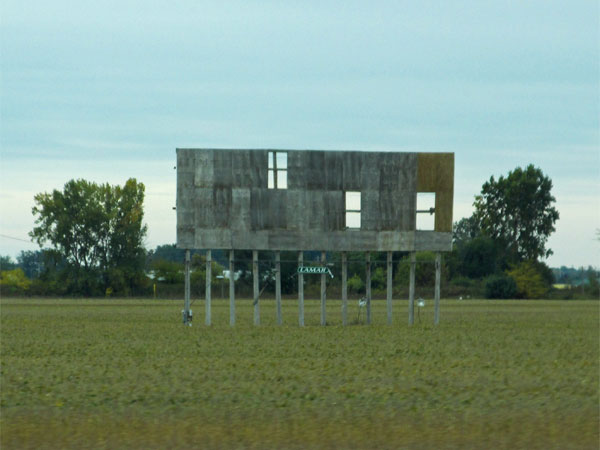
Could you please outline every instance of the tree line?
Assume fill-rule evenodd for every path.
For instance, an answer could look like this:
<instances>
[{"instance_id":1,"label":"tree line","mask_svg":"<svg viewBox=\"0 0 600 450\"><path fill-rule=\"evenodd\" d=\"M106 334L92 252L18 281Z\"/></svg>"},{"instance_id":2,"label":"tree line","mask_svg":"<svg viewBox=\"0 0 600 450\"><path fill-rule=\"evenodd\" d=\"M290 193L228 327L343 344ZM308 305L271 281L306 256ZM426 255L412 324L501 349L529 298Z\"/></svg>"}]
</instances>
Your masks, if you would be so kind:
<instances>
[{"instance_id":1,"label":"tree line","mask_svg":"<svg viewBox=\"0 0 600 450\"><path fill-rule=\"evenodd\" d=\"M63 189L35 195L32 212L36 223L29 236L41 246L41 250L21 252L15 264L9 257L0 257L0 288L3 294L94 296L140 296L157 295L177 297L182 296L184 251L172 245L160 245L152 250L146 250L143 243L148 229L143 223L144 184L130 178L123 186L95 183L84 180L70 180ZM453 224L453 252L444 253L442 273L443 295L497 298L539 298L551 295L567 298L584 295L598 298L598 270L575 271L580 277L565 278L567 271L558 272L559 280L543 260L552 254L546 243L559 217L551 191L553 182L538 168L530 165L525 168L518 167L506 176L490 177L474 200L474 214ZM433 252L419 252L417 256L416 286L418 295L432 295L435 273ZM365 293L365 254L348 252L348 288L351 295L359 296ZM235 250L236 289L240 295L252 295L251 251ZM292 295L297 292L297 252L281 252L282 293ZM407 295L410 264L408 253L393 252L394 295ZM228 282L228 251L213 250L212 282L217 297ZM273 252L259 252L261 288L266 296L274 292L275 264ZM386 253L373 251L371 285L375 296L384 294L386 286ZM203 296L205 279L204 252L192 251L192 293ZM334 278L328 281L329 295L339 295L341 262L339 253L328 253L327 259ZM307 274L305 291L307 295L319 295L320 277ZM320 252L304 252L306 265L319 264ZM554 281L583 288L551 292Z\"/></svg>"}]
</instances>

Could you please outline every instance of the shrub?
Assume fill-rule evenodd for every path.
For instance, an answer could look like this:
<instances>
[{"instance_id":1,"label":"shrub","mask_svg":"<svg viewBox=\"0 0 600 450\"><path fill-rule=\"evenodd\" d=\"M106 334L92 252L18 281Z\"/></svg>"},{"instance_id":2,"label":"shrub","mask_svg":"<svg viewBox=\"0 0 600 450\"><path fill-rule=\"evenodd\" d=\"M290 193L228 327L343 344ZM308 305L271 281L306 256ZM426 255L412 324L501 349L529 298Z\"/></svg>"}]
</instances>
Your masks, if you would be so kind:
<instances>
[{"instance_id":1,"label":"shrub","mask_svg":"<svg viewBox=\"0 0 600 450\"><path fill-rule=\"evenodd\" d=\"M371 279L371 283L374 290L385 289L387 285L387 276L385 270L381 267L377 267L373 272Z\"/></svg>"},{"instance_id":2,"label":"shrub","mask_svg":"<svg viewBox=\"0 0 600 450\"><path fill-rule=\"evenodd\" d=\"M468 288L470 288L476 285L477 281L473 279L466 277L459 276L455 278L453 278L449 283L453 286Z\"/></svg>"},{"instance_id":3,"label":"shrub","mask_svg":"<svg viewBox=\"0 0 600 450\"><path fill-rule=\"evenodd\" d=\"M415 280L415 285L418 287L432 287L435 283L435 252L418 252L416 255ZM399 263L394 278L394 284L403 285L405 286L409 284L410 270L410 256L404 256ZM448 275L448 271L444 259L442 259L441 276L442 277L441 281L443 284Z\"/></svg>"},{"instance_id":4,"label":"shrub","mask_svg":"<svg viewBox=\"0 0 600 450\"><path fill-rule=\"evenodd\" d=\"M167 284L172 284L181 283L184 281L183 264L181 264L161 259L152 262L152 268L154 271L156 281L157 280L163 282Z\"/></svg>"},{"instance_id":5,"label":"shrub","mask_svg":"<svg viewBox=\"0 0 600 450\"><path fill-rule=\"evenodd\" d=\"M487 278L485 282L485 294L486 298L503 299L514 298L517 292L517 286L514 279L505 275L494 275Z\"/></svg>"},{"instance_id":6,"label":"shrub","mask_svg":"<svg viewBox=\"0 0 600 450\"><path fill-rule=\"evenodd\" d=\"M506 273L507 275L514 279L517 287L517 294L519 298L533 299L542 297L548 292L549 288L538 265L533 261L524 261Z\"/></svg>"},{"instance_id":7,"label":"shrub","mask_svg":"<svg viewBox=\"0 0 600 450\"><path fill-rule=\"evenodd\" d=\"M17 269L2 271L0 273L0 289L3 294L21 294L28 290L31 284L31 282L25 275L22 269L18 268Z\"/></svg>"},{"instance_id":8,"label":"shrub","mask_svg":"<svg viewBox=\"0 0 600 450\"><path fill-rule=\"evenodd\" d=\"M360 293L364 292L364 287L365 287L364 283L358 274L354 274L350 279L349 278L347 283L349 292L354 293Z\"/></svg>"}]
</instances>

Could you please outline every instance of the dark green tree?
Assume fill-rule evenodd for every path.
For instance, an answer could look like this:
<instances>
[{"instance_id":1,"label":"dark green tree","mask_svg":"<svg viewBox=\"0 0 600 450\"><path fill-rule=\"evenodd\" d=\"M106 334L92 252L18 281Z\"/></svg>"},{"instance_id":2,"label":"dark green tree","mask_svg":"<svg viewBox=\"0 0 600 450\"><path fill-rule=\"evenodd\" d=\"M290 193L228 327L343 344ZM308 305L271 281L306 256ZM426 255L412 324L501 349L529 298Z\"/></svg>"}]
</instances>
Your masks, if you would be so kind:
<instances>
[{"instance_id":1,"label":"dark green tree","mask_svg":"<svg viewBox=\"0 0 600 450\"><path fill-rule=\"evenodd\" d=\"M27 277L31 279L39 278L46 270L46 264L47 256L43 250L37 250L33 251L21 251L17 258L18 265L24 272Z\"/></svg>"},{"instance_id":2,"label":"dark green tree","mask_svg":"<svg viewBox=\"0 0 600 450\"><path fill-rule=\"evenodd\" d=\"M474 204L475 208L474 216L483 233L500 242L507 249L509 260L516 262L547 257L552 254L552 249L546 249L546 243L549 236L555 229L554 225L559 217L559 213L554 207L555 198L551 195L552 181L539 169L530 164L526 169L518 168L510 172L507 177L501 176L497 180L492 176L482 187L481 195L476 196Z\"/></svg>"},{"instance_id":3,"label":"dark green tree","mask_svg":"<svg viewBox=\"0 0 600 450\"><path fill-rule=\"evenodd\" d=\"M4 271L11 270L17 268L17 264L13 261L11 257L7 255L5 256L1 256L0 254L0 270Z\"/></svg>"},{"instance_id":4,"label":"dark green tree","mask_svg":"<svg viewBox=\"0 0 600 450\"><path fill-rule=\"evenodd\" d=\"M499 252L496 242L492 239L486 236L479 236L461 244L457 249L457 259L458 263L457 272L461 275L470 278L481 278L495 273L497 269L502 269L496 266L502 263L499 259Z\"/></svg>"},{"instance_id":5,"label":"dark green tree","mask_svg":"<svg viewBox=\"0 0 600 450\"><path fill-rule=\"evenodd\" d=\"M38 194L34 197L35 205L32 210L36 225L29 234L41 246L47 244L64 260L68 274L65 278L69 286L68 290L72 293L89 295L103 293L104 289L111 287L115 292L128 293L145 283L143 272L145 252L143 242L147 229L143 222L144 185L133 179L127 180L124 186L114 186L107 184L98 184L80 179L67 182L62 191L56 190Z\"/></svg>"},{"instance_id":6,"label":"dark green tree","mask_svg":"<svg viewBox=\"0 0 600 450\"><path fill-rule=\"evenodd\" d=\"M481 230L478 222L476 216L470 216L472 217L463 218L454 224L453 229L453 246L460 246L481 235Z\"/></svg>"}]
</instances>

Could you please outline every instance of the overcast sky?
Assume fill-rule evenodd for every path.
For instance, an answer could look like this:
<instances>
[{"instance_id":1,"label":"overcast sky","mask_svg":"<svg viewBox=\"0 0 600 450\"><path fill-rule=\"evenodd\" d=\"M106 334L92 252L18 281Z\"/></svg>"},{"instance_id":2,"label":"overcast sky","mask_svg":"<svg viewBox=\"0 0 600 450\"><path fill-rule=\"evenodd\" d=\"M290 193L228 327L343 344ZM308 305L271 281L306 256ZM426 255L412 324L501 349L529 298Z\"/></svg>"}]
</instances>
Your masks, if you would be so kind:
<instances>
[{"instance_id":1,"label":"overcast sky","mask_svg":"<svg viewBox=\"0 0 600 450\"><path fill-rule=\"evenodd\" d=\"M272 1L46 1L3 1L1 5L1 131L0 254L13 256L37 246L23 241L33 226L33 194L62 187L72 177L122 185L131 176L146 184L147 247L175 242L175 147L204 147L432 151L455 152L455 221L471 214L473 199L487 179L533 163L552 179L560 219L548 245L555 253L547 262L552 266L600 266L600 247L595 230L600 229L599 34L598 2L591 0L483 1Z\"/></svg>"}]
</instances>

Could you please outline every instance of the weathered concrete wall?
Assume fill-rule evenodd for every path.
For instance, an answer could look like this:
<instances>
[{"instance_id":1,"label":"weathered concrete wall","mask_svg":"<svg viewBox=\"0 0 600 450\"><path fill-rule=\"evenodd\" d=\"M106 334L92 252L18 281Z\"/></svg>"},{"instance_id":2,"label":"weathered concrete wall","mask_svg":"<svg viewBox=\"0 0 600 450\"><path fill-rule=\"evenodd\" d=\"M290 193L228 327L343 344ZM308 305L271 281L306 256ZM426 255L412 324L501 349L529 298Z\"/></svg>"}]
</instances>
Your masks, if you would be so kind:
<instances>
[{"instance_id":1,"label":"weathered concrete wall","mask_svg":"<svg viewBox=\"0 0 600 450\"><path fill-rule=\"evenodd\" d=\"M287 152L287 189L268 189L268 150L177 149L177 243L180 248L287 250L371 251L422 250L448 251L451 247L454 155L447 153L422 153L271 150ZM416 192L436 192L436 210L435 231L416 231ZM361 230L345 228L345 191L361 191Z\"/></svg>"}]
</instances>

